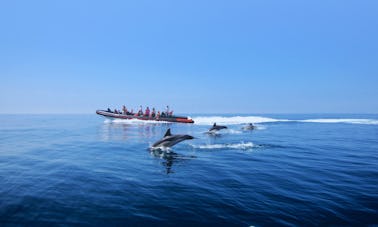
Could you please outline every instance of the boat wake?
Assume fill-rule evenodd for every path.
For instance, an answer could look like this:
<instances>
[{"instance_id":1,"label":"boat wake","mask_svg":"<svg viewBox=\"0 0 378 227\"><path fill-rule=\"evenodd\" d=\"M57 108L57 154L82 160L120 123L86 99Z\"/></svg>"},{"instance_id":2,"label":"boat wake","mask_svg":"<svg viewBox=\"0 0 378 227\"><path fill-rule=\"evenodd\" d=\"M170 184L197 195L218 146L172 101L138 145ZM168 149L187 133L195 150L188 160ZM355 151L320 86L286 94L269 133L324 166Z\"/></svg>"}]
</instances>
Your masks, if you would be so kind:
<instances>
[{"instance_id":1,"label":"boat wake","mask_svg":"<svg viewBox=\"0 0 378 227\"><path fill-rule=\"evenodd\" d=\"M196 125L213 125L215 122L220 125L235 125L252 123L256 124L263 123L288 122L316 123L338 123L355 124L374 125L378 125L378 119L363 119L341 118L327 118L313 119L295 120L270 118L266 117L254 116L235 116L229 117L213 116L208 117L194 117L193 119Z\"/></svg>"},{"instance_id":2,"label":"boat wake","mask_svg":"<svg viewBox=\"0 0 378 227\"><path fill-rule=\"evenodd\" d=\"M265 123L295 122L310 123L340 123L351 124L374 125L378 125L378 119L373 119L355 118L357 119L349 118L330 118L308 119L299 120L293 119L282 119L272 118L257 116L235 116L229 117L215 116L203 117L199 116L193 118L195 125L213 125L215 122L219 125L238 125L252 123L256 124ZM157 121L130 119L105 119L104 123L110 123L133 124L169 124L173 122ZM229 131L230 134L236 134L241 133L238 131ZM265 129L261 125L256 128L259 129Z\"/></svg>"},{"instance_id":3,"label":"boat wake","mask_svg":"<svg viewBox=\"0 0 378 227\"><path fill-rule=\"evenodd\" d=\"M233 125L251 123L262 123L273 122L288 121L290 120L281 119L277 119L264 117L254 116L240 116L226 117L216 116L213 116L209 117L194 117L193 119L195 123L193 124L202 125L212 125L216 122L219 125Z\"/></svg>"}]
</instances>

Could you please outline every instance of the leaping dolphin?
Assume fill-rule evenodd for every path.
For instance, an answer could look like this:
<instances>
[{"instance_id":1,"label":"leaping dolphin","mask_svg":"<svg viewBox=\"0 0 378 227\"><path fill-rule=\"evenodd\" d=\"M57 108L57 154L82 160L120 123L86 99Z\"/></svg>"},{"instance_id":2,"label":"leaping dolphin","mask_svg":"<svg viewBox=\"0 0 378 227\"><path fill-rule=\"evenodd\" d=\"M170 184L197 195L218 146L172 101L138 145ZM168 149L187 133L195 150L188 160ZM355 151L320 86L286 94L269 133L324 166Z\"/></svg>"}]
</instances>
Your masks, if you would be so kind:
<instances>
[{"instance_id":1,"label":"leaping dolphin","mask_svg":"<svg viewBox=\"0 0 378 227\"><path fill-rule=\"evenodd\" d=\"M156 142L152 145L152 148L166 148L174 146L174 145L183 141L186 140L194 139L194 137L189 135L172 135L170 129L171 128L169 128L162 139Z\"/></svg>"},{"instance_id":2,"label":"leaping dolphin","mask_svg":"<svg viewBox=\"0 0 378 227\"><path fill-rule=\"evenodd\" d=\"M227 127L226 126L216 125L216 123L212 124L214 125L209 129L209 132L214 132L218 131L222 129L227 129Z\"/></svg>"}]
</instances>

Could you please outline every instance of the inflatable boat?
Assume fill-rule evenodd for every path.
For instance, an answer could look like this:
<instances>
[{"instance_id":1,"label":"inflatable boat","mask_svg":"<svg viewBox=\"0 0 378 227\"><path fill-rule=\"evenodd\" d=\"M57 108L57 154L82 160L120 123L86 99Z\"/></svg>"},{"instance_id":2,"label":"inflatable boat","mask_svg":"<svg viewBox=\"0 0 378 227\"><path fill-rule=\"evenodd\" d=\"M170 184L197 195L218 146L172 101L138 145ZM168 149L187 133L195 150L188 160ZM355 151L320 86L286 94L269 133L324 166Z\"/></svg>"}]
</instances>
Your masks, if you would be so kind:
<instances>
[{"instance_id":1,"label":"inflatable boat","mask_svg":"<svg viewBox=\"0 0 378 227\"><path fill-rule=\"evenodd\" d=\"M134 119L146 121L157 121L168 122L187 123L194 123L194 121L188 117L178 116L173 115L167 116L153 117L144 115L132 114L115 113L110 111L102 110L98 110L97 109L96 114L101 115L107 118L112 119Z\"/></svg>"}]
</instances>

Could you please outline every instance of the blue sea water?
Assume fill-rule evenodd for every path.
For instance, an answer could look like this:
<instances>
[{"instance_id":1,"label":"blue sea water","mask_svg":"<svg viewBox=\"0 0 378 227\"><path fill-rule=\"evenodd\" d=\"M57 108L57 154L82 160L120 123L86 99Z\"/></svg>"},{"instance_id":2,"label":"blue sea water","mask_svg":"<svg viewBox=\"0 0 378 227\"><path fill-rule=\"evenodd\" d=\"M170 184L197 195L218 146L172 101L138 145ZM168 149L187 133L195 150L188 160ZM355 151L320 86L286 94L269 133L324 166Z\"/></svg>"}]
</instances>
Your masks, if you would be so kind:
<instances>
[{"instance_id":1,"label":"blue sea water","mask_svg":"<svg viewBox=\"0 0 378 227\"><path fill-rule=\"evenodd\" d=\"M197 122L192 124L149 123L130 121L111 121L94 115L0 115L0 226L34 225L159 226L327 226L378 226L378 115L196 115L191 117ZM173 134L192 134L196 139L183 142L166 151L153 151L148 148L163 135L169 127ZM212 136L205 133L214 122L227 125L228 129ZM241 131L242 126L253 121L258 129L251 131Z\"/></svg>"}]
</instances>

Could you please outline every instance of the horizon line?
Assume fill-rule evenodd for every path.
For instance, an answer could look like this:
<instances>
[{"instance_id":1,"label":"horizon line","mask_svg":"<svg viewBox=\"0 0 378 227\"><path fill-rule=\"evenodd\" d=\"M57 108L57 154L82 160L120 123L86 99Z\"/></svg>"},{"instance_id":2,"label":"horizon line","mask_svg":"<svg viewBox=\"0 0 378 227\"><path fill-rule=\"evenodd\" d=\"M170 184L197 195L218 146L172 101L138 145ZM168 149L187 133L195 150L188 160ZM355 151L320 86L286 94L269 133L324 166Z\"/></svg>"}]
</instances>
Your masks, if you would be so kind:
<instances>
[{"instance_id":1,"label":"horizon line","mask_svg":"<svg viewBox=\"0 0 378 227\"><path fill-rule=\"evenodd\" d=\"M213 112L199 112L195 113L177 113L177 115L184 114L192 114L197 115L201 114L212 115L220 115L218 114L227 115L232 115L230 114L238 115L242 115L251 114L255 115L268 114L268 115L275 114L306 114L315 114L313 115L322 114L332 114L330 115L337 114L373 114L371 115L378 114L378 113L366 112L247 112L243 113L233 112L221 112L217 113ZM44 112L29 113L27 112L20 112L14 113L0 112L0 115L89 115L96 114L96 112Z\"/></svg>"}]
</instances>

